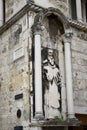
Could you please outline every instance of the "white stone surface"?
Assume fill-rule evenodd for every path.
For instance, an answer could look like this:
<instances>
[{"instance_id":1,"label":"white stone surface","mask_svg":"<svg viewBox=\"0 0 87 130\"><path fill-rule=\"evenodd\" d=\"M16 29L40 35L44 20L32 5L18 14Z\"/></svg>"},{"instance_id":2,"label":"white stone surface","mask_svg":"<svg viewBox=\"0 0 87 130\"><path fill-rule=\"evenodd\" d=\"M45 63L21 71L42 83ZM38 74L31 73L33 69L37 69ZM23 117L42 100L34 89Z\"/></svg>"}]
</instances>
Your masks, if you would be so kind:
<instances>
[{"instance_id":1,"label":"white stone surface","mask_svg":"<svg viewBox=\"0 0 87 130\"><path fill-rule=\"evenodd\" d=\"M30 130L42 130L42 128L40 127L31 127Z\"/></svg>"},{"instance_id":2,"label":"white stone surface","mask_svg":"<svg viewBox=\"0 0 87 130\"><path fill-rule=\"evenodd\" d=\"M66 78L66 85L67 97L67 101L68 107L67 105L68 109L68 117L70 118L74 118L74 107L73 109L74 105L73 100L73 95L72 82L72 77L71 64L71 56L70 47L70 43L69 42L65 42L64 44L65 50L65 64Z\"/></svg>"},{"instance_id":3,"label":"white stone surface","mask_svg":"<svg viewBox=\"0 0 87 130\"><path fill-rule=\"evenodd\" d=\"M40 34L35 34L35 42L34 40L35 44L35 112L36 116L35 114L36 118L38 116L42 116L43 115L42 102L42 78L41 63L41 38Z\"/></svg>"},{"instance_id":4,"label":"white stone surface","mask_svg":"<svg viewBox=\"0 0 87 130\"><path fill-rule=\"evenodd\" d=\"M76 5L77 13L77 17L78 21L82 21L82 11L81 4L81 0L76 0Z\"/></svg>"},{"instance_id":5,"label":"white stone surface","mask_svg":"<svg viewBox=\"0 0 87 130\"><path fill-rule=\"evenodd\" d=\"M0 0L0 26L4 25L3 24L3 0Z\"/></svg>"},{"instance_id":6,"label":"white stone surface","mask_svg":"<svg viewBox=\"0 0 87 130\"><path fill-rule=\"evenodd\" d=\"M74 106L74 110L76 114L87 114L87 107L81 106Z\"/></svg>"}]
</instances>

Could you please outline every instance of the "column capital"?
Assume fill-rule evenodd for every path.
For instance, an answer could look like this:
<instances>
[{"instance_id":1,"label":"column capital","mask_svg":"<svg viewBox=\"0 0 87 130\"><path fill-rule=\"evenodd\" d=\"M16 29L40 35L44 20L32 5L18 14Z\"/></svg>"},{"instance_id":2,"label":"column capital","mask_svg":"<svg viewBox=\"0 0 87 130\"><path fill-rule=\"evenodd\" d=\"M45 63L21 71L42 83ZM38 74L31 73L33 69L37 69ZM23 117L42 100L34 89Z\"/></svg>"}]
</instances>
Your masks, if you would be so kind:
<instances>
[{"instance_id":1,"label":"column capital","mask_svg":"<svg viewBox=\"0 0 87 130\"><path fill-rule=\"evenodd\" d=\"M42 27L41 23L37 22L39 23L37 23L32 26L32 30L33 34L37 34L41 35Z\"/></svg>"},{"instance_id":2,"label":"column capital","mask_svg":"<svg viewBox=\"0 0 87 130\"><path fill-rule=\"evenodd\" d=\"M63 36L63 39L64 43L68 43L66 42L71 43L72 35L73 37L73 32L71 30L67 30Z\"/></svg>"}]
</instances>

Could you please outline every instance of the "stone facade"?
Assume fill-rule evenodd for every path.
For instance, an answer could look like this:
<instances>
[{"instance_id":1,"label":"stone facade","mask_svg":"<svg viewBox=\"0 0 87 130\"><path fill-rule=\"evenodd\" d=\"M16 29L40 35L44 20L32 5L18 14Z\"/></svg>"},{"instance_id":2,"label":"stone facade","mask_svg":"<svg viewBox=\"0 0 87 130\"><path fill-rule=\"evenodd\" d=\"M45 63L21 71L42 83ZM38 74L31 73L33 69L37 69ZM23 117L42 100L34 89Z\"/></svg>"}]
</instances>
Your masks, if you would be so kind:
<instances>
[{"instance_id":1,"label":"stone facade","mask_svg":"<svg viewBox=\"0 0 87 130\"><path fill-rule=\"evenodd\" d=\"M25 1L27 0L21 0L23 1L17 0L13 1L15 0L6 0L5 4L6 10L5 9L6 21L7 21L15 14L25 6L27 2Z\"/></svg>"},{"instance_id":2,"label":"stone facade","mask_svg":"<svg viewBox=\"0 0 87 130\"><path fill-rule=\"evenodd\" d=\"M29 40L28 31L29 33L28 25L27 14L26 14L10 28L4 32L0 38L1 39L0 46L1 46L0 53L1 56L0 57L1 62L0 63L0 97L2 104L1 102L0 109L0 116L1 120L0 123L1 129L5 130L6 129L10 129L10 130L17 125L22 125L26 128L23 129L27 129L28 125L27 123L29 120L29 110L30 112L29 105L29 70L28 66L29 62L29 51L25 51L29 48L28 45L28 38ZM21 118L17 118L17 112L19 108L21 111ZM23 94L23 97L19 99L17 99L16 101L15 96L19 94ZM20 25L21 26L21 30L20 27ZM20 29L20 32L19 30ZM10 125L11 124L13 125Z\"/></svg>"},{"instance_id":3,"label":"stone facade","mask_svg":"<svg viewBox=\"0 0 87 130\"><path fill-rule=\"evenodd\" d=\"M87 28L85 24L81 22L75 21L69 19L69 4L68 0L42 0L44 1L36 0L5 0L5 23L0 28L0 130L34 130L48 129L46 128L53 129L61 128L58 126L63 126L62 129L66 129L70 125L78 125L78 121L75 117L75 114L87 114ZM48 67L48 61L49 55L51 58L51 63ZM57 93L57 89L47 89L55 86L59 88ZM55 100L60 100L56 104ZM53 91L53 95L50 99L50 97ZM50 103L52 108L48 107ZM48 100L47 104L44 103ZM47 86L49 88L43 88ZM51 51L50 55L49 49ZM45 79L43 78L45 74Z\"/></svg>"},{"instance_id":4,"label":"stone facade","mask_svg":"<svg viewBox=\"0 0 87 130\"><path fill-rule=\"evenodd\" d=\"M73 83L74 97L75 109L77 113L77 110L80 114L82 110L82 113L86 114L86 109L87 105L86 100L86 95L87 87L86 89L87 85L86 86L87 79L87 71L86 67L87 57L87 50L85 49L87 49L86 45L87 47L86 42L87 42L85 37L86 33L85 33L82 38L81 35L78 34L81 33L79 34L84 33L82 32L76 32L76 34L80 36L79 37L77 36L73 36L72 43L72 62L73 78ZM83 109L83 110L80 108L81 106Z\"/></svg>"}]
</instances>

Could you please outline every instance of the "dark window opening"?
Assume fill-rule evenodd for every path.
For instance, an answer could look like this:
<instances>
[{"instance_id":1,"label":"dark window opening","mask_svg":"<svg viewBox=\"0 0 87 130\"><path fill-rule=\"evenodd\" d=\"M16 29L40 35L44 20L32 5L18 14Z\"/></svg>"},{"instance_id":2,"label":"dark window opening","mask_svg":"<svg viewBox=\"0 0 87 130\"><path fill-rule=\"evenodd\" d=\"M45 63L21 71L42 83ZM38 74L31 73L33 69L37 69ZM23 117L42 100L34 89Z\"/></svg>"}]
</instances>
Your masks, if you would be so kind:
<instances>
[{"instance_id":1,"label":"dark window opening","mask_svg":"<svg viewBox=\"0 0 87 130\"><path fill-rule=\"evenodd\" d=\"M87 0L86 2L86 23L87 21Z\"/></svg>"},{"instance_id":2,"label":"dark window opening","mask_svg":"<svg viewBox=\"0 0 87 130\"><path fill-rule=\"evenodd\" d=\"M71 18L75 20L77 19L77 15L76 8L76 0L70 0L71 10Z\"/></svg>"},{"instance_id":3,"label":"dark window opening","mask_svg":"<svg viewBox=\"0 0 87 130\"><path fill-rule=\"evenodd\" d=\"M5 0L3 0L3 23L5 23Z\"/></svg>"},{"instance_id":4,"label":"dark window opening","mask_svg":"<svg viewBox=\"0 0 87 130\"><path fill-rule=\"evenodd\" d=\"M85 0L81 0L82 13L82 16L83 22L87 22L87 1Z\"/></svg>"}]
</instances>

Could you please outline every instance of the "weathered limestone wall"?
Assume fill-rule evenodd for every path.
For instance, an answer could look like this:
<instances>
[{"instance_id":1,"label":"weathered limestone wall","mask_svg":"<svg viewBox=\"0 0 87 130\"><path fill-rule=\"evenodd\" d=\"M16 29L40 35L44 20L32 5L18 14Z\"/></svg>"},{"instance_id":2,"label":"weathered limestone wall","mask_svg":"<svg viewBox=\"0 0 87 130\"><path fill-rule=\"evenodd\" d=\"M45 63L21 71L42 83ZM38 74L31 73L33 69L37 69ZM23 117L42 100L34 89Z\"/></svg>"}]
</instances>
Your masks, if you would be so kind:
<instances>
[{"instance_id":1,"label":"weathered limestone wall","mask_svg":"<svg viewBox=\"0 0 87 130\"><path fill-rule=\"evenodd\" d=\"M68 16L69 12L69 8L68 3L69 5L68 0L34 0L34 1L36 4L41 6L45 8L52 7L60 9L64 14L64 15Z\"/></svg>"},{"instance_id":2,"label":"weathered limestone wall","mask_svg":"<svg viewBox=\"0 0 87 130\"><path fill-rule=\"evenodd\" d=\"M69 12L68 0L61 0L63 1L59 0L34 0L34 2L35 4L45 8L52 7L60 9L64 14L64 15L68 16ZM5 20L7 21L12 17L19 11L21 10L19 9L21 9L28 3L26 2L30 0L6 0L5 3L5 18L6 16Z\"/></svg>"},{"instance_id":3,"label":"weathered limestone wall","mask_svg":"<svg viewBox=\"0 0 87 130\"><path fill-rule=\"evenodd\" d=\"M26 0L6 0L5 3L5 13L6 21L9 19L21 9L25 6L23 5L26 5Z\"/></svg>"},{"instance_id":4,"label":"weathered limestone wall","mask_svg":"<svg viewBox=\"0 0 87 130\"><path fill-rule=\"evenodd\" d=\"M74 98L75 112L78 113L86 114L87 110L87 34L79 31L80 32L75 31L74 36L72 40L72 63L73 79L73 84L74 94Z\"/></svg>"},{"instance_id":5,"label":"weathered limestone wall","mask_svg":"<svg viewBox=\"0 0 87 130\"><path fill-rule=\"evenodd\" d=\"M30 73L29 68L29 57L28 57L30 52L29 51L29 34L31 30L29 30L29 26L30 26L33 24L28 21L30 21L30 17L28 20L26 13L16 24L12 26L5 32L0 36L0 130L14 130L14 127L17 126L23 126L23 128L24 130L28 130L29 120L30 115L29 96L29 87L30 89L29 82L29 77ZM21 116L19 119L17 116L17 112L19 108L21 111ZM18 99L17 97L20 93L22 95L21 98ZM30 15L31 13L27 14Z\"/></svg>"},{"instance_id":6,"label":"weathered limestone wall","mask_svg":"<svg viewBox=\"0 0 87 130\"><path fill-rule=\"evenodd\" d=\"M29 128L30 108L29 104L30 100L29 97L30 87L32 92L33 88L32 83L32 56L31 52L32 44L32 39L31 26L33 26L35 13L34 14L31 10L29 13L25 15L18 21L0 36L0 130L14 130L15 125L16 126L23 126L24 130L28 130ZM77 34L83 33L78 30L73 29L74 35L72 41L71 50L72 48L72 64L73 80L74 100L75 108L75 112L80 113L84 113L84 115L87 111L87 58L87 39L82 37L82 38ZM68 0L34 0L35 3L45 8L51 7L55 7L61 10L64 14L64 15L68 16L69 11L68 10ZM7 0L6 3L6 21L8 20L16 13L26 4L26 0ZM59 66L61 66L61 70L62 78L64 89L64 94L65 92L65 80L64 59L62 39L57 39L54 49L58 48L57 49L59 52L59 59L63 59L59 62ZM42 41L42 47L47 47L48 43L50 44L50 41L49 36L47 30L45 30L41 33L43 34ZM66 109L65 105L66 101L66 93L64 98L62 97L63 104L62 102L63 109L63 116L66 116ZM21 112L21 116L19 119L17 116L17 112L20 108ZM32 109L31 110L31 114L32 118L30 119L33 119L33 109ZM21 94L21 98L19 100L18 98L19 94ZM32 107L33 105L32 98L31 101L31 109ZM46 22L46 26L48 26L47 21Z\"/></svg>"}]
</instances>

